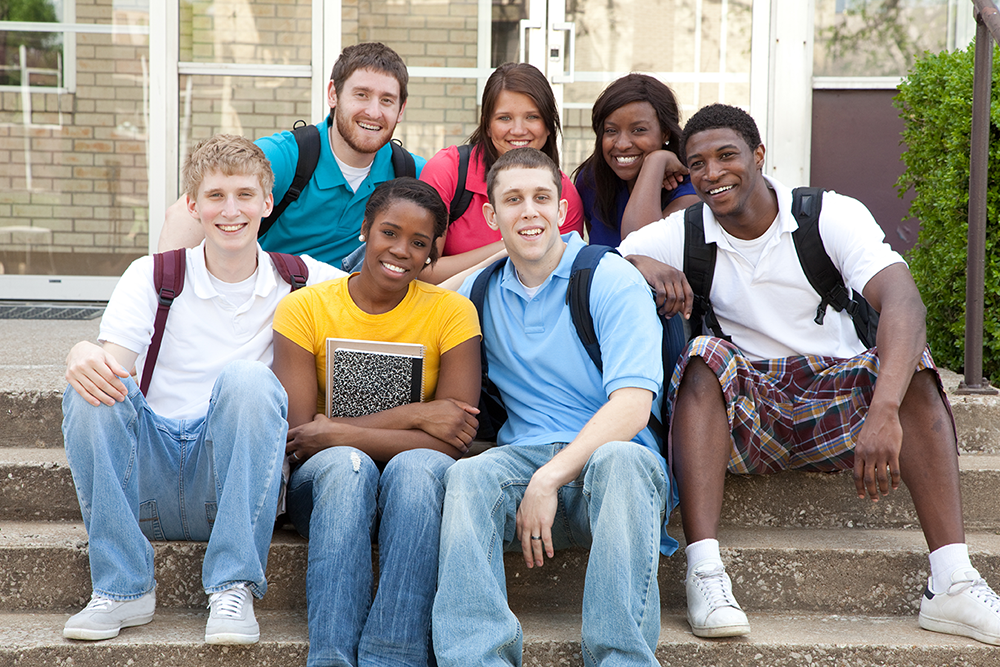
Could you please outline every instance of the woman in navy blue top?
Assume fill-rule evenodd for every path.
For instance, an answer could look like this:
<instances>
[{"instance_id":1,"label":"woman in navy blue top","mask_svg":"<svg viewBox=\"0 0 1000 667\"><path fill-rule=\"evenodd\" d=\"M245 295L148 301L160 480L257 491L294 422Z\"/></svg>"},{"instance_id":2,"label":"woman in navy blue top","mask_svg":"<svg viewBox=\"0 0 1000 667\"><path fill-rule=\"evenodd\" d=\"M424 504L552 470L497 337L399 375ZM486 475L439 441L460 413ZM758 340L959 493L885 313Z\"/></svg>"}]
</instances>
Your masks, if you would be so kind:
<instances>
[{"instance_id":1,"label":"woman in navy blue top","mask_svg":"<svg viewBox=\"0 0 1000 667\"><path fill-rule=\"evenodd\" d=\"M676 98L668 86L650 76L632 73L614 81L598 97L592 110L592 124L596 137L595 150L575 172L575 185L582 199L590 243L617 247L630 232L699 201L678 155L681 132Z\"/></svg>"}]
</instances>

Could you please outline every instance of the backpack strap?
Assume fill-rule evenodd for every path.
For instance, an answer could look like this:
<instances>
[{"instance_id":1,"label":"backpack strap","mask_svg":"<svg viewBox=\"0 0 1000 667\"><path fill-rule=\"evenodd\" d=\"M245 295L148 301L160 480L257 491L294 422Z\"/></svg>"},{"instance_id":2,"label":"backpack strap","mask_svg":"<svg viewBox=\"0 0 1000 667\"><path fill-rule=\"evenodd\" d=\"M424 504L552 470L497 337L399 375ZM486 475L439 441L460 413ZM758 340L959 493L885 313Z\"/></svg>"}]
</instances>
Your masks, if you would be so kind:
<instances>
[{"instance_id":1,"label":"backpack strap","mask_svg":"<svg viewBox=\"0 0 1000 667\"><path fill-rule=\"evenodd\" d=\"M181 292L184 285L186 258L186 249L182 248L162 253L154 254L154 287L157 293L158 304L155 316L153 333L143 366L143 373L140 383L140 390L145 396L149 388L151 379L163 338L167 317L172 303Z\"/></svg>"},{"instance_id":2,"label":"backpack strap","mask_svg":"<svg viewBox=\"0 0 1000 667\"><path fill-rule=\"evenodd\" d=\"M291 286L291 291L304 287L307 283L309 273L307 265L300 256L291 254L274 252L268 252L272 262L283 280Z\"/></svg>"},{"instance_id":3,"label":"backpack strap","mask_svg":"<svg viewBox=\"0 0 1000 667\"><path fill-rule=\"evenodd\" d=\"M391 159L395 177L407 176L408 177L416 178L416 170L415 161L412 155L403 146L400 140L396 139L391 139L389 143L392 151Z\"/></svg>"},{"instance_id":4,"label":"backpack strap","mask_svg":"<svg viewBox=\"0 0 1000 667\"><path fill-rule=\"evenodd\" d=\"M819 219L822 208L823 188L800 187L793 190L792 214L799 226L792 234L797 255L804 274L812 287L821 297L814 320L817 325L823 325L827 306L832 306L836 312L848 311L859 338L867 348L874 347L878 320L878 314L860 294L852 291L845 284L842 276L825 249L819 229Z\"/></svg>"},{"instance_id":5,"label":"backpack strap","mask_svg":"<svg viewBox=\"0 0 1000 667\"><path fill-rule=\"evenodd\" d=\"M694 293L694 300L691 320L695 327L700 327L702 331L694 331L695 335L701 333L713 335L731 342L731 337L724 335L710 300L711 289L715 270L717 247L715 243L706 243L704 232L703 203L699 202L687 208L685 212L685 231L683 271Z\"/></svg>"},{"instance_id":6,"label":"backpack strap","mask_svg":"<svg viewBox=\"0 0 1000 667\"><path fill-rule=\"evenodd\" d=\"M481 383L479 425L477 438L486 440L495 439L501 427L507 418L506 409L499 391L488 375L488 363L486 349L484 318L486 295L489 283L494 274L499 273L508 258L501 258L482 270L473 283L469 297L476 308L482 333L481 344Z\"/></svg>"},{"instance_id":7,"label":"backpack strap","mask_svg":"<svg viewBox=\"0 0 1000 667\"><path fill-rule=\"evenodd\" d=\"M465 213L472 201L473 193L466 189L467 178L471 154L473 146L467 144L457 146L459 158L456 188L449 209L449 224L455 221Z\"/></svg>"},{"instance_id":8,"label":"backpack strap","mask_svg":"<svg viewBox=\"0 0 1000 667\"><path fill-rule=\"evenodd\" d=\"M618 254L617 250L604 245L587 245L579 252L572 265L566 299L577 334L585 349L599 371L603 373L602 356L590 307L591 303L590 297L593 280L597 266L607 252Z\"/></svg>"},{"instance_id":9,"label":"backpack strap","mask_svg":"<svg viewBox=\"0 0 1000 667\"><path fill-rule=\"evenodd\" d=\"M293 127L292 133L298 147L298 156L295 173L288 189L283 197L268 216L262 219L257 235L260 239L281 215L288 206L299 198L312 176L318 163L321 144L318 126L306 124L303 120L297 120ZM332 115L327 121L328 126L332 121Z\"/></svg>"}]
</instances>

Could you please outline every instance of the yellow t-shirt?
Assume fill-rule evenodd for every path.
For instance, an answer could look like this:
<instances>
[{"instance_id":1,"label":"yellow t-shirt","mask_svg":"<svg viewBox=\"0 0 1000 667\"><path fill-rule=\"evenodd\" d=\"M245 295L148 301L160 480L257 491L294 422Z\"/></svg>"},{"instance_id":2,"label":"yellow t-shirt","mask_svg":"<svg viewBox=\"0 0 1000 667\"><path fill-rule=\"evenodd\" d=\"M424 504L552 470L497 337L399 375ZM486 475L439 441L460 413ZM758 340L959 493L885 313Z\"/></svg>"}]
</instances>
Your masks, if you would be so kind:
<instances>
[{"instance_id":1,"label":"yellow t-shirt","mask_svg":"<svg viewBox=\"0 0 1000 667\"><path fill-rule=\"evenodd\" d=\"M374 315L362 311L350 297L347 286L348 276L302 288L291 293L280 302L274 316L273 329L314 354L316 361L316 378L318 389L317 413L325 410L326 370L326 339L330 337L421 344L425 345L424 368L424 400L433 400L436 391L441 355L460 344L481 334L475 306L461 294L419 281L411 281L406 297L394 309L386 313Z\"/></svg>"}]
</instances>

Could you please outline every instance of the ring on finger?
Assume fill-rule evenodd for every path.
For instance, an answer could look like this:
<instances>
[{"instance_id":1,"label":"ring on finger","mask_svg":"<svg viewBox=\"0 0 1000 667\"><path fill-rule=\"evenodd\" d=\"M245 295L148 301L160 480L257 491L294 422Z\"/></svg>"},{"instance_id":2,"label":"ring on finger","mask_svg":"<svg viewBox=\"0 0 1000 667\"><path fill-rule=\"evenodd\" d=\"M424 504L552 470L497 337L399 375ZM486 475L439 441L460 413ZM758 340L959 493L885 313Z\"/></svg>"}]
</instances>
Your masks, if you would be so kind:
<instances>
[{"instance_id":1,"label":"ring on finger","mask_svg":"<svg viewBox=\"0 0 1000 667\"><path fill-rule=\"evenodd\" d=\"M530 536L531 541L532 540L542 540L542 537L540 536L535 536L534 535Z\"/></svg>"}]
</instances>

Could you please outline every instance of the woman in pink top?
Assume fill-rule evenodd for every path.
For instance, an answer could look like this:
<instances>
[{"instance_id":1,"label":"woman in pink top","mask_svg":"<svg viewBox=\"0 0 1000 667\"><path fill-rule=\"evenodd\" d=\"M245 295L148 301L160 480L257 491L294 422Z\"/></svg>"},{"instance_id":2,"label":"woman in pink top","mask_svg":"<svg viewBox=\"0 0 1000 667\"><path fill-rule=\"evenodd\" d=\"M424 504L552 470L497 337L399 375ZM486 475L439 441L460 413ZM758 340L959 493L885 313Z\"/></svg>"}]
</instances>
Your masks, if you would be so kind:
<instances>
[{"instance_id":1,"label":"woman in pink top","mask_svg":"<svg viewBox=\"0 0 1000 667\"><path fill-rule=\"evenodd\" d=\"M471 193L471 201L460 217L449 224L446 235L439 240L440 258L421 273L421 280L437 283L503 252L503 245L499 232L488 228L483 215L483 205L487 202L486 175L498 156L514 148L529 146L545 152L555 163L559 164L557 138L561 125L552 89L544 75L535 67L526 63L506 63L495 70L486 83L483 94L480 125L468 139L471 146L465 189ZM452 146L438 152L423 168L419 179L433 185L451 210L459 181L459 146ZM561 231L583 233L583 204L571 180L563 173L562 196L568 201L568 213Z\"/></svg>"}]
</instances>

